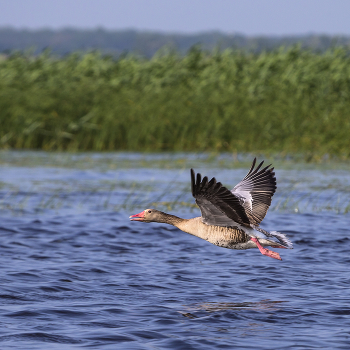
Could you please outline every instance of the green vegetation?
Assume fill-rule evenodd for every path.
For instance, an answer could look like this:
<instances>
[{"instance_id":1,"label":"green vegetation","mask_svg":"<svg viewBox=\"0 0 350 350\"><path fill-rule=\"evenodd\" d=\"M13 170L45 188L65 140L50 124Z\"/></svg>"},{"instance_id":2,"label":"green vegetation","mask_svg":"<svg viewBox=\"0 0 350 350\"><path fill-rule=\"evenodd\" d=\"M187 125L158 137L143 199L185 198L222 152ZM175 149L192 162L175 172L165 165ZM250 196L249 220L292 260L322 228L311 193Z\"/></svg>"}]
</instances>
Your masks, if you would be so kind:
<instances>
[{"instance_id":1,"label":"green vegetation","mask_svg":"<svg viewBox=\"0 0 350 350\"><path fill-rule=\"evenodd\" d=\"M150 60L127 56L116 59L96 53L72 54L60 59L48 53L35 57L29 55L15 54L0 61L0 147L18 149L70 150L193 151L257 152L286 154L301 153L315 159L326 154L344 158L350 158L350 57L345 49L337 48L318 54L295 47L267 53L252 54L235 51L215 52L209 55L194 47L185 57L172 53L159 53Z\"/></svg>"}]
</instances>

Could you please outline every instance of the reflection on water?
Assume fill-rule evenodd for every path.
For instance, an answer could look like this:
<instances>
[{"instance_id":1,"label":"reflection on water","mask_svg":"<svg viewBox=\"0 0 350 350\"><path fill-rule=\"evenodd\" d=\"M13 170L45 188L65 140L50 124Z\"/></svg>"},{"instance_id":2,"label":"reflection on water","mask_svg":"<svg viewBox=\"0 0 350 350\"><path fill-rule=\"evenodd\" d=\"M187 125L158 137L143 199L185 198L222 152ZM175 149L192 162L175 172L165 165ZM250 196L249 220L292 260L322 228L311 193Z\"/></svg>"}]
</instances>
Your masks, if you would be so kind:
<instances>
[{"instance_id":1,"label":"reflection on water","mask_svg":"<svg viewBox=\"0 0 350 350\"><path fill-rule=\"evenodd\" d=\"M186 307L185 310L179 311L180 314L190 320L197 321L194 323L205 322L207 327L200 329L207 340L232 342L232 336L235 339L249 337L268 334L271 336L274 330L266 320L275 318L278 313L283 309L285 301L274 301L266 299L258 302L213 302L193 304ZM225 320L227 322L221 322L218 327L217 322L218 318ZM209 333L213 333L215 331L215 336L212 334L210 339ZM222 327L222 323L226 323L226 326ZM244 321L244 326L239 325ZM259 344L255 343L257 347L257 349Z\"/></svg>"},{"instance_id":2,"label":"reflection on water","mask_svg":"<svg viewBox=\"0 0 350 350\"><path fill-rule=\"evenodd\" d=\"M188 312L182 311L178 311L184 316L190 318L196 318L200 317L196 315L196 312L204 311L210 313L224 311L233 310L235 311L248 309L256 311L263 311L261 310L270 311L278 311L282 306L281 304L287 301L274 301L267 299L257 302L211 302L200 304L195 304L187 306L186 308Z\"/></svg>"}]
</instances>

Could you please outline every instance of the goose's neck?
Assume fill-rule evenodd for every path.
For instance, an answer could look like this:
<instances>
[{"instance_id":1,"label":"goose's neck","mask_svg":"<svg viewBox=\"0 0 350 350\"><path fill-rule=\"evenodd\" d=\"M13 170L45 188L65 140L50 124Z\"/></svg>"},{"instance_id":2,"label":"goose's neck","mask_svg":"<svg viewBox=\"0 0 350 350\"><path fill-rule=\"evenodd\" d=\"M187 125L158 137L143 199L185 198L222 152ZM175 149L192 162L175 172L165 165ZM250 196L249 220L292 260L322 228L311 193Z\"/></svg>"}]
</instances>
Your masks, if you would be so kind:
<instances>
[{"instance_id":1,"label":"goose's neck","mask_svg":"<svg viewBox=\"0 0 350 350\"><path fill-rule=\"evenodd\" d=\"M188 220L184 219L183 219L171 214L164 213L161 218L159 218L158 222L163 223L169 224L177 227L182 223Z\"/></svg>"},{"instance_id":2,"label":"goose's neck","mask_svg":"<svg viewBox=\"0 0 350 350\"><path fill-rule=\"evenodd\" d=\"M209 226L202 223L201 219L200 217L188 219L184 219L170 214L164 213L163 217L161 222L169 224L174 226L185 232L203 239L207 240L208 236L208 230Z\"/></svg>"}]
</instances>

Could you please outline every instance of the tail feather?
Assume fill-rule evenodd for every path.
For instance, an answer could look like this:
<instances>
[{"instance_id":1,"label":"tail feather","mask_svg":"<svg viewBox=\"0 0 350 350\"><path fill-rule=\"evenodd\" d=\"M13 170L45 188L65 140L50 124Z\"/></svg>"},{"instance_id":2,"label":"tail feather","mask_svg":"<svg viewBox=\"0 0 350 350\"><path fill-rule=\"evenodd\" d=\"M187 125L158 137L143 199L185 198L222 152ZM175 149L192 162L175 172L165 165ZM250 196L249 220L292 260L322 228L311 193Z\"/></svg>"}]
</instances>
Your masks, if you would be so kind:
<instances>
[{"instance_id":1,"label":"tail feather","mask_svg":"<svg viewBox=\"0 0 350 350\"><path fill-rule=\"evenodd\" d=\"M270 232L272 236L277 238L282 245L283 245L290 249L293 249L293 245L291 241L289 240L285 234L276 231L272 231Z\"/></svg>"},{"instance_id":2,"label":"tail feather","mask_svg":"<svg viewBox=\"0 0 350 350\"><path fill-rule=\"evenodd\" d=\"M286 235L280 232L274 231L269 232L259 227L254 226L254 229L264 234L268 237L273 237L277 239L283 246L289 249L293 249L293 246L292 242L288 239Z\"/></svg>"}]
</instances>

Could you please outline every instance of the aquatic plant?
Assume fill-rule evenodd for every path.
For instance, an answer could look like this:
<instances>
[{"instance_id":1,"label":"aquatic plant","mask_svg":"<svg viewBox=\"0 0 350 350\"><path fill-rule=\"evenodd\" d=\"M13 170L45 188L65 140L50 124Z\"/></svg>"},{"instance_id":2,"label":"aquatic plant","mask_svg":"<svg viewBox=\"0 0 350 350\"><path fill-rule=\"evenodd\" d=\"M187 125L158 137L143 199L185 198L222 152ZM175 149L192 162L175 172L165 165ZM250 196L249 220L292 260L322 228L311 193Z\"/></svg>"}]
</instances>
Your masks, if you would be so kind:
<instances>
[{"instance_id":1,"label":"aquatic plant","mask_svg":"<svg viewBox=\"0 0 350 350\"><path fill-rule=\"evenodd\" d=\"M72 54L60 59L46 52L39 56L18 53L0 61L0 147L13 149L76 150L191 151L204 151L255 152L287 154L297 152L312 160L321 159L325 154L349 159L350 105L350 58L345 48L336 48L320 54L294 47L267 53L252 54L229 50L222 52L206 53L194 47L184 58L174 53L158 54L149 60L126 55L117 59L96 53Z\"/></svg>"}]
</instances>

